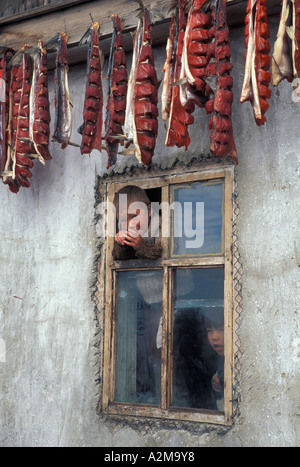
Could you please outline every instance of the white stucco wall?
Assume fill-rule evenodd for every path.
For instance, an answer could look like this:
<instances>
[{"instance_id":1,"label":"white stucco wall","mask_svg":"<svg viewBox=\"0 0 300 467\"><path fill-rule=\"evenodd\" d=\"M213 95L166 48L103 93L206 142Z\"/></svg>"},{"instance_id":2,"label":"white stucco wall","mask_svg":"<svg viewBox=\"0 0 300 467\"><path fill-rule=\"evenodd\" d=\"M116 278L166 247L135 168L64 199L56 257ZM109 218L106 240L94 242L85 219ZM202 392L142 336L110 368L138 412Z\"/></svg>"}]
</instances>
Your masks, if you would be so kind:
<instances>
[{"instance_id":1,"label":"white stucco wall","mask_svg":"<svg viewBox=\"0 0 300 467\"><path fill-rule=\"evenodd\" d=\"M53 160L44 167L35 163L31 189L22 189L18 195L11 194L6 186L0 184L0 339L5 345L5 356L0 358L0 446L267 446L299 446L300 432L299 372L300 368L299 291L299 138L300 106L292 102L290 84L282 82L278 92L273 91L265 127L257 128L249 103L239 104L244 69L244 45L243 28L231 28L231 41L234 69L234 106L233 117L239 164L236 169L240 214L238 218L238 241L243 267L243 310L239 334L243 346L240 413L231 428L130 421L122 423L102 418L96 413L99 388L96 382L100 362L95 345L98 341L94 310L90 287L95 279L94 263L97 241L94 223L94 193L96 176L105 174L106 155L95 152L90 156L81 156L79 150L70 146L63 152L56 143L51 145ZM208 153L209 145L208 120L203 110L197 110L189 152L164 147L164 129L162 124L154 162L165 170L178 159L188 161L194 156ZM85 80L85 65L70 69L70 87L74 110L74 130L72 140L79 143L81 138L75 133L81 122ZM156 49L156 67L161 71L165 58L165 49L162 45ZM132 158L122 157L116 168L120 173L134 162ZM278 18L273 16L271 44L275 40ZM51 77L51 96L53 109L53 77Z\"/></svg>"}]
</instances>

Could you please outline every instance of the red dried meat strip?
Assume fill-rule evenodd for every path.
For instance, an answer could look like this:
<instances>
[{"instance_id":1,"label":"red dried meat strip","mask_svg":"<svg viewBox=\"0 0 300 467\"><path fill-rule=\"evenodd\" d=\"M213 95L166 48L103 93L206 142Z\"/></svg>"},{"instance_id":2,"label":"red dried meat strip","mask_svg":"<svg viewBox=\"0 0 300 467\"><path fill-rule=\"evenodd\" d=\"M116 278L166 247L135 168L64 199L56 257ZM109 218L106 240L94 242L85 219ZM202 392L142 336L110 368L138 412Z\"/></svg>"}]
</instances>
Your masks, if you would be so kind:
<instances>
[{"instance_id":1,"label":"red dried meat strip","mask_svg":"<svg viewBox=\"0 0 300 467\"><path fill-rule=\"evenodd\" d=\"M203 6L210 12L212 20L212 25L209 31L209 35L211 39L210 48L210 61L206 67L205 80L210 85L211 91L210 98L205 105L206 113L211 114L209 127L212 131L210 136L211 144L210 148L212 155L220 157L229 156L237 163L237 154L234 140L231 115L232 115L232 108L233 96L232 89L233 81L230 75L232 68L230 61L231 55L229 40L229 33L226 15L226 0L218 0L215 2L208 2Z\"/></svg>"},{"instance_id":2,"label":"red dried meat strip","mask_svg":"<svg viewBox=\"0 0 300 467\"><path fill-rule=\"evenodd\" d=\"M89 43L88 64L87 80L84 104L83 118L84 122L80 129L78 131L82 134L81 151L82 154L89 154L93 150L102 151L102 137L103 115L103 99L102 76L101 53L99 43L99 34L100 26L98 22L93 22L87 34Z\"/></svg>"},{"instance_id":3,"label":"red dried meat strip","mask_svg":"<svg viewBox=\"0 0 300 467\"><path fill-rule=\"evenodd\" d=\"M191 141L188 131L188 126L194 124L194 118L192 114L195 107L193 101L187 101L183 106L180 94L180 86L174 86L172 92L172 96L170 109L169 122L165 144L169 147L177 146L178 147L184 147L187 149ZM182 57L187 19L185 12L186 0L178 0L178 33L176 59L174 74L174 82L176 83L179 79L181 75L182 65Z\"/></svg>"},{"instance_id":4,"label":"red dried meat strip","mask_svg":"<svg viewBox=\"0 0 300 467\"><path fill-rule=\"evenodd\" d=\"M267 101L271 96L271 90L269 87L271 79L271 75L268 71L270 66L270 46L268 40L270 36L268 22L266 0L248 0L247 11L245 21L246 26L245 31L246 59L245 72L242 92L240 102L250 101L253 107L254 117L258 126L263 125L266 121L265 113L268 109L269 105Z\"/></svg>"},{"instance_id":5,"label":"red dried meat strip","mask_svg":"<svg viewBox=\"0 0 300 467\"><path fill-rule=\"evenodd\" d=\"M183 64L181 78L186 78L189 85L193 87L193 91L200 93L204 96L209 92L207 85L204 79L205 73L205 69L208 63L210 54L210 43L211 39L210 35L210 31L212 19L209 13L202 11L202 7L206 2L206 0L193 0L189 12L186 29L182 62ZM198 105L203 106L201 100L195 101Z\"/></svg>"},{"instance_id":6,"label":"red dried meat strip","mask_svg":"<svg viewBox=\"0 0 300 467\"><path fill-rule=\"evenodd\" d=\"M34 105L33 113L32 134L32 141L33 141L36 153L44 160L51 160L52 158L49 151L50 131L50 123L51 119L50 114L50 108L48 84L47 52L46 48L40 43L40 60L38 61L37 78L35 93L35 95L32 101Z\"/></svg>"},{"instance_id":7,"label":"red dried meat strip","mask_svg":"<svg viewBox=\"0 0 300 467\"><path fill-rule=\"evenodd\" d=\"M11 128L9 132L9 142L11 149L11 168L13 175L3 180L4 183L9 185L9 189L14 193L18 193L21 187L30 187L30 183L29 179L33 176L31 170L34 164L31 157L36 157L36 153L32 142L30 138L29 128L30 124L29 106L31 86L31 58L26 52L27 46L24 46L20 54L21 58L21 63L13 69L13 79L10 97L10 104L12 107L12 119L9 124Z\"/></svg>"},{"instance_id":8,"label":"red dried meat strip","mask_svg":"<svg viewBox=\"0 0 300 467\"><path fill-rule=\"evenodd\" d=\"M152 45L152 27L150 19L150 13L148 9L144 8L143 14L142 43L137 58L137 65L136 76L134 86L133 109L134 120L133 137L135 149L135 154L138 159L146 165L150 165L153 157L158 131L157 116L158 118L158 81L155 67L153 50ZM149 129L145 131L145 124Z\"/></svg>"},{"instance_id":9,"label":"red dried meat strip","mask_svg":"<svg viewBox=\"0 0 300 467\"><path fill-rule=\"evenodd\" d=\"M126 101L128 86L128 80L126 60L123 39L123 29L121 19L115 15L112 17L114 25L114 31L113 35L109 68L107 77L109 84L106 119L105 125L106 129L105 139L106 141L106 148L108 155L108 163L107 168L116 163L120 140L118 138L123 132L122 128L125 121Z\"/></svg>"}]
</instances>

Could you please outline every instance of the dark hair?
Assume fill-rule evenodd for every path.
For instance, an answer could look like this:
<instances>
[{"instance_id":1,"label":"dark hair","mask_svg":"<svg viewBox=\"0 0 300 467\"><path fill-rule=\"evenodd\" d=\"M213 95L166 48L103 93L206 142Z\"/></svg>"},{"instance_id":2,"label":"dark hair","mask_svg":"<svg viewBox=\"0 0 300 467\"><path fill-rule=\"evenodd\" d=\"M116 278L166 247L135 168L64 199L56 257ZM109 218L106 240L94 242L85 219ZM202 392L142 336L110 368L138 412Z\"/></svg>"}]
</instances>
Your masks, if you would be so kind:
<instances>
[{"instance_id":1,"label":"dark hair","mask_svg":"<svg viewBox=\"0 0 300 467\"><path fill-rule=\"evenodd\" d=\"M202 311L202 312L204 319L204 324L206 328L211 327L209 326L215 327L213 328L219 327L224 325L224 308L222 307L208 307L208 308Z\"/></svg>"},{"instance_id":2,"label":"dark hair","mask_svg":"<svg viewBox=\"0 0 300 467\"><path fill-rule=\"evenodd\" d=\"M118 214L119 208L119 199L120 195L126 195L127 197L127 206L135 202L141 202L148 206L149 204L150 206L150 201L147 195L145 190L140 188L140 187L133 185L128 185L118 191L115 195L114 201L114 205Z\"/></svg>"}]
</instances>

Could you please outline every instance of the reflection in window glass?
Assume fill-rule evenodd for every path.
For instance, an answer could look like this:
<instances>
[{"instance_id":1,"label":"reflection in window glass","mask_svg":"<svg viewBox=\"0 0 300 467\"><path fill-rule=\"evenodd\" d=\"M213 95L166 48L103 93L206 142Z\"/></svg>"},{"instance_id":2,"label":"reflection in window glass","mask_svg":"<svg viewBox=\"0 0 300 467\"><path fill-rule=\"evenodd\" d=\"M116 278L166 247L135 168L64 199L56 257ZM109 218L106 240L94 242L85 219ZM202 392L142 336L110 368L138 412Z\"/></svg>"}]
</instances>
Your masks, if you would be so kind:
<instances>
[{"instance_id":1,"label":"reflection in window glass","mask_svg":"<svg viewBox=\"0 0 300 467\"><path fill-rule=\"evenodd\" d=\"M208 254L222 254L223 250L223 193L224 185L222 181L216 181L212 182L200 182L182 185L173 187L174 212L172 226L172 239L171 256L183 255Z\"/></svg>"},{"instance_id":2,"label":"reflection in window glass","mask_svg":"<svg viewBox=\"0 0 300 467\"><path fill-rule=\"evenodd\" d=\"M178 407L224 411L224 268L204 268L202 269L178 269L174 271L173 322L173 371L172 394L172 405Z\"/></svg>"},{"instance_id":3,"label":"reflection in window glass","mask_svg":"<svg viewBox=\"0 0 300 467\"><path fill-rule=\"evenodd\" d=\"M162 271L146 270L148 271L134 271L118 272L117 277L117 301L116 308L117 312L116 335L116 369L115 402L160 405L161 369L161 334L162 312Z\"/></svg>"}]
</instances>

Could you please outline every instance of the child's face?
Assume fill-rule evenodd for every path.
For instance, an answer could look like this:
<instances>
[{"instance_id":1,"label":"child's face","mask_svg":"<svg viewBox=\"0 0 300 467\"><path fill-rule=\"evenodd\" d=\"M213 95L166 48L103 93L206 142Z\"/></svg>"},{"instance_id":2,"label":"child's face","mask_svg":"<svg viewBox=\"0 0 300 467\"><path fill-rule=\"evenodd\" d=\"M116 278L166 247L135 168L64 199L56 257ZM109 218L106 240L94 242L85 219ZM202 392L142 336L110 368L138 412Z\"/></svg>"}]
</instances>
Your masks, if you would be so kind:
<instances>
[{"instance_id":1,"label":"child's face","mask_svg":"<svg viewBox=\"0 0 300 467\"><path fill-rule=\"evenodd\" d=\"M151 216L151 210L150 206L145 209L137 210L135 214L130 213L130 209L121 210L118 214L119 230L122 231L129 231L133 234L134 233L136 234L130 236L143 236L148 229L149 225L149 221Z\"/></svg>"},{"instance_id":2,"label":"child's face","mask_svg":"<svg viewBox=\"0 0 300 467\"><path fill-rule=\"evenodd\" d=\"M224 356L224 325L222 325L215 327L212 325L208 325L207 330L208 340L213 349L217 352L219 356Z\"/></svg>"}]
</instances>

